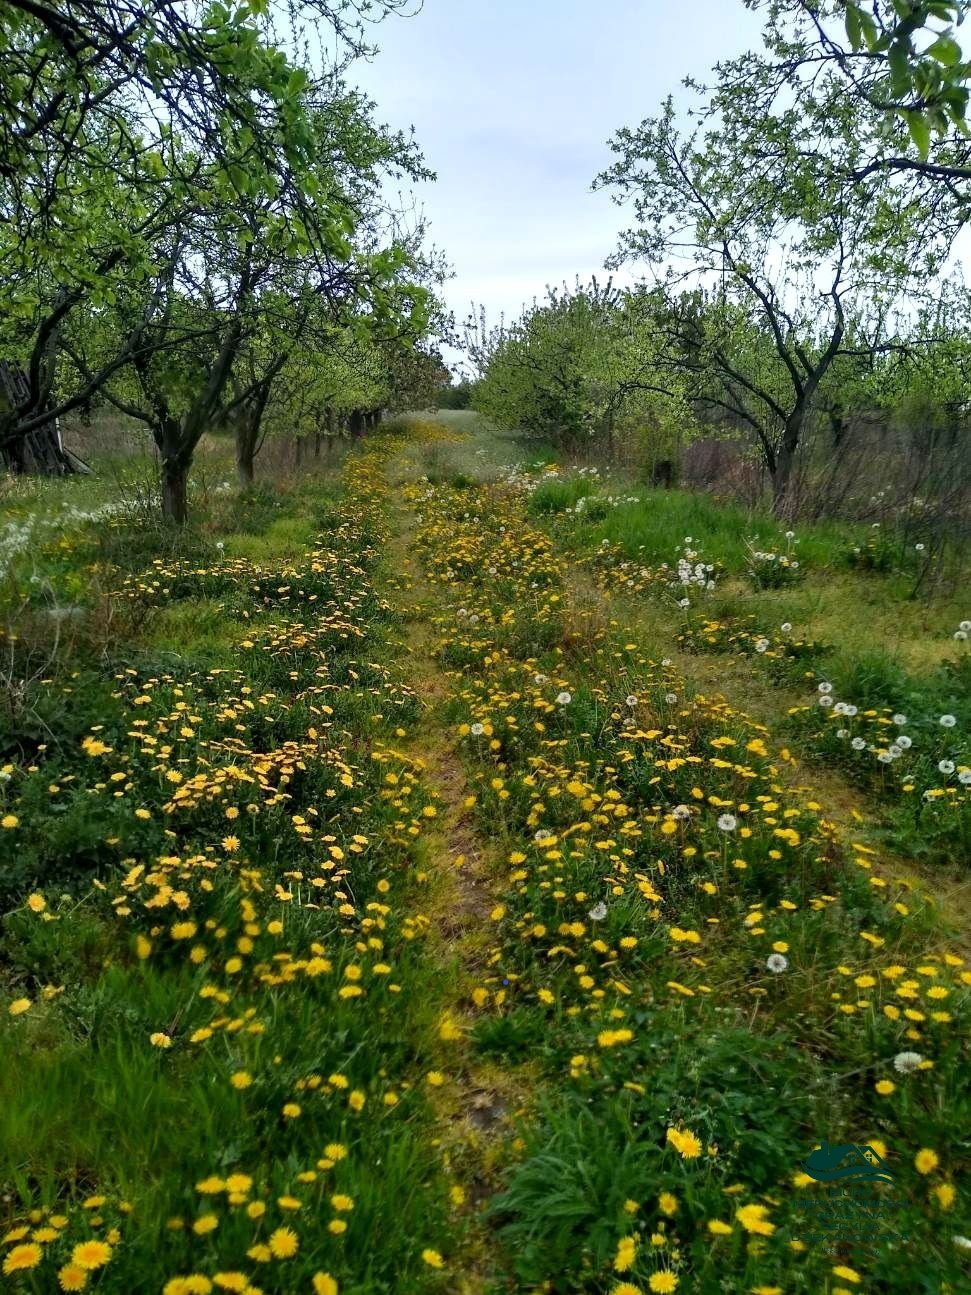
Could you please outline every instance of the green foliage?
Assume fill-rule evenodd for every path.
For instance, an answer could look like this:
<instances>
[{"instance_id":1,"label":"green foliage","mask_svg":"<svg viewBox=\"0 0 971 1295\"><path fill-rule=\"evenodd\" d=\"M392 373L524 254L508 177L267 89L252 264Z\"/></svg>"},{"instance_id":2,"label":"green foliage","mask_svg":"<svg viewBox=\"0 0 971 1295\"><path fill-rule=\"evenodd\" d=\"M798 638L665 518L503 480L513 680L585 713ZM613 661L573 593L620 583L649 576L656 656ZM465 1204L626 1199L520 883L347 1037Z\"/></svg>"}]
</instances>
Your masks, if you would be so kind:
<instances>
[{"instance_id":1,"label":"green foliage","mask_svg":"<svg viewBox=\"0 0 971 1295\"><path fill-rule=\"evenodd\" d=\"M955 27L966 16L967 6L964 0L921 0L904 6L863 6L855 0L846 0L845 31L853 51L885 59L893 109L902 117L923 160L928 157L932 132L942 136L955 127L961 129L966 123L969 94L967 86L971 65L963 58Z\"/></svg>"},{"instance_id":2,"label":"green foliage","mask_svg":"<svg viewBox=\"0 0 971 1295\"><path fill-rule=\"evenodd\" d=\"M615 1257L618 1231L639 1233L639 1220L625 1212L626 1202L648 1203L652 1213L662 1192L675 1196L681 1227L688 1214L699 1223L724 1215L724 1185L741 1173L751 1184L769 1186L780 1181L791 1167L785 1148L801 1145L813 1123L813 1110L830 1097L812 1093L812 1079L795 1071L786 1058L783 1037L771 1042L725 1023L705 1033L674 1010L658 1010L633 1023L644 1028L646 1045L638 1055L625 1057L625 1073L652 1075L641 1091L619 1091L601 1082L582 1080L560 1095L546 1097L526 1131L524 1158L509 1172L506 1186L491 1205L522 1282L541 1282L543 1271L582 1272L587 1263L594 1270L609 1270ZM676 1122L680 1110L687 1110L706 1142L719 1148L719 1170L691 1176L673 1162L657 1131ZM767 1089L774 1093L771 1105L764 1100Z\"/></svg>"},{"instance_id":3,"label":"green foliage","mask_svg":"<svg viewBox=\"0 0 971 1295\"><path fill-rule=\"evenodd\" d=\"M442 269L421 251L421 230L404 230L380 193L385 175L429 178L413 140L374 123L372 104L340 79L348 60L361 49L362 24L399 9L399 0L358 6L346 0L294 5L292 47L285 47L263 3L226 7L162 2L148 13L124 0L94 6L68 1L62 14L9 1L0 7L15 17L13 40L0 45L0 137L11 146L0 184L5 219L0 237L0 352L25 365L30 390L18 408L0 412L0 454L20 469L27 432L43 423L48 402L62 413L100 398L150 427L161 457L163 509L177 522L186 520L186 477L198 440L211 421L231 422L237 430L243 481L249 480L272 387L286 365L291 393L337 338L345 341L347 381L329 374L326 406L317 403L313 432L333 409L380 408L399 392L429 382L441 364L422 347L437 308L431 288ZM320 21L337 36L333 63L322 30L314 66L297 32L304 21ZM159 139L146 137L143 121L167 120Z\"/></svg>"},{"instance_id":4,"label":"green foliage","mask_svg":"<svg viewBox=\"0 0 971 1295\"><path fill-rule=\"evenodd\" d=\"M656 373L660 344L655 301L642 295L623 293L593 280L590 285L560 292L549 289L546 302L529 307L511 328L501 327L480 337L474 348L482 374L474 389L473 406L501 427L519 429L530 436L572 449L593 444L612 454L623 426L648 427L677 420L686 438L693 423L676 381L660 384Z\"/></svg>"},{"instance_id":5,"label":"green foliage","mask_svg":"<svg viewBox=\"0 0 971 1295\"><path fill-rule=\"evenodd\" d=\"M468 380L462 380L441 388L437 395L435 403L438 409L467 409L471 407L473 392L473 385Z\"/></svg>"}]
</instances>

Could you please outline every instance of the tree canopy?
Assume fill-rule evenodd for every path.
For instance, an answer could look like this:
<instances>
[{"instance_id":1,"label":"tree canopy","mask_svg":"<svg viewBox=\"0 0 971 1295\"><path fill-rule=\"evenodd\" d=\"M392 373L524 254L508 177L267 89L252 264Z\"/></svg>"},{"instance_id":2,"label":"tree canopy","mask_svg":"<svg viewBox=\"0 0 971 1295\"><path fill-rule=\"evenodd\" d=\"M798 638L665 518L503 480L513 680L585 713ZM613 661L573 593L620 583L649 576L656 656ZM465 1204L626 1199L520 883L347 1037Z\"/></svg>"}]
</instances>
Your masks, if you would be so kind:
<instances>
[{"instance_id":1,"label":"tree canopy","mask_svg":"<svg viewBox=\"0 0 971 1295\"><path fill-rule=\"evenodd\" d=\"M52 417L100 398L150 427L161 455L164 509L178 521L185 517L185 478L197 441L212 420L225 415L226 393L252 413L294 350L326 330L365 326L410 346L428 330L439 267L420 249L423 231L390 209L381 188L388 177L415 179L430 175L411 137L376 124L373 105L342 80L351 60L365 49L368 24L401 7L400 0L304 0L288 7L286 23L262 0L237 4L71 0L57 7L5 0L0 5L0 215L0 353L24 365L28 391L17 407L0 414L0 448L15 467L24 438ZM334 50L310 62L307 49Z\"/></svg>"}]
</instances>

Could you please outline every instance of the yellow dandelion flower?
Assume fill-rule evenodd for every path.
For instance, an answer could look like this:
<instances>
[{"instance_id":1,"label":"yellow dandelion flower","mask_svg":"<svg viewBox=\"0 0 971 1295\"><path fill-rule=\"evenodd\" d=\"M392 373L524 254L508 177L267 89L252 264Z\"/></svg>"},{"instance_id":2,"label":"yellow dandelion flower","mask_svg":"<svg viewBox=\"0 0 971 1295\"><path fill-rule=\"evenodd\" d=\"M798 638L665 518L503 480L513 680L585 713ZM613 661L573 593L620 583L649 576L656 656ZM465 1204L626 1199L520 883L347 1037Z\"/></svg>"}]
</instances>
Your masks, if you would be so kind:
<instances>
[{"instance_id":1,"label":"yellow dandelion flower","mask_svg":"<svg viewBox=\"0 0 971 1295\"><path fill-rule=\"evenodd\" d=\"M636 1255L638 1240L636 1236L624 1236L618 1243L617 1252L613 1264L614 1270L618 1272L627 1272L633 1266Z\"/></svg>"},{"instance_id":2,"label":"yellow dandelion flower","mask_svg":"<svg viewBox=\"0 0 971 1295\"><path fill-rule=\"evenodd\" d=\"M930 1173L937 1168L940 1162L937 1154L934 1150L923 1148L916 1154L914 1163L917 1170L920 1174L925 1175Z\"/></svg>"},{"instance_id":3,"label":"yellow dandelion flower","mask_svg":"<svg viewBox=\"0 0 971 1295\"><path fill-rule=\"evenodd\" d=\"M108 1263L112 1254L112 1249L108 1244L95 1240L91 1240L74 1245L71 1257L72 1262L87 1271L93 1271Z\"/></svg>"},{"instance_id":4,"label":"yellow dandelion flower","mask_svg":"<svg viewBox=\"0 0 971 1295\"><path fill-rule=\"evenodd\" d=\"M701 1154L703 1147L699 1139L692 1132L668 1128L666 1135L666 1140L673 1145L683 1158L688 1159L697 1158Z\"/></svg>"},{"instance_id":5,"label":"yellow dandelion flower","mask_svg":"<svg viewBox=\"0 0 971 1295\"><path fill-rule=\"evenodd\" d=\"M248 1277L242 1272L218 1272L213 1274L212 1284L221 1289L239 1293L239 1295L248 1290L250 1285Z\"/></svg>"},{"instance_id":6,"label":"yellow dandelion flower","mask_svg":"<svg viewBox=\"0 0 971 1295\"><path fill-rule=\"evenodd\" d=\"M14 1272L31 1269L37 1266L43 1255L42 1247L38 1244L32 1242L13 1246L8 1252L4 1260L2 1271L4 1275L9 1275Z\"/></svg>"},{"instance_id":7,"label":"yellow dandelion flower","mask_svg":"<svg viewBox=\"0 0 971 1295\"><path fill-rule=\"evenodd\" d=\"M275 1230L268 1239L268 1245L273 1257L280 1259L289 1258L296 1254L299 1247L299 1236L291 1229L284 1226Z\"/></svg>"},{"instance_id":8,"label":"yellow dandelion flower","mask_svg":"<svg viewBox=\"0 0 971 1295\"><path fill-rule=\"evenodd\" d=\"M775 1229L774 1225L768 1221L767 1216L768 1212L765 1206L757 1204L750 1204L739 1208L736 1212L736 1218L745 1230L751 1233L763 1235L771 1235Z\"/></svg>"}]
</instances>

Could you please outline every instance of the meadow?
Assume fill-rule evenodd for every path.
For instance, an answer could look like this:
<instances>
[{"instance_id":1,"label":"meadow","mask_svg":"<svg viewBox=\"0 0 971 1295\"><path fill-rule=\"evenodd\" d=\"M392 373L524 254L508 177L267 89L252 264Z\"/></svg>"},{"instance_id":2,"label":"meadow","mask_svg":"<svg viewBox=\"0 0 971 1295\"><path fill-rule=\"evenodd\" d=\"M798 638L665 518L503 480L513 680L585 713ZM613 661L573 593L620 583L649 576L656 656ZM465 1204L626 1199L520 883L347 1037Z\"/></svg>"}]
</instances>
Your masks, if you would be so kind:
<instances>
[{"instance_id":1,"label":"meadow","mask_svg":"<svg viewBox=\"0 0 971 1295\"><path fill-rule=\"evenodd\" d=\"M0 1053L0 1265L7 1290L342 1295L644 1295L669 1292L959 1292L968 1279L966 1019L971 972L967 898L971 855L971 603L951 582L915 584L924 559L872 526L788 524L696 492L654 490L457 412L409 417L319 462L242 493L228 487L228 449L208 440L186 530L155 522L138 458L86 480L5 486L0 534ZM825 1144L869 1147L885 1167L865 1214L835 1218L805 1160Z\"/></svg>"}]
</instances>

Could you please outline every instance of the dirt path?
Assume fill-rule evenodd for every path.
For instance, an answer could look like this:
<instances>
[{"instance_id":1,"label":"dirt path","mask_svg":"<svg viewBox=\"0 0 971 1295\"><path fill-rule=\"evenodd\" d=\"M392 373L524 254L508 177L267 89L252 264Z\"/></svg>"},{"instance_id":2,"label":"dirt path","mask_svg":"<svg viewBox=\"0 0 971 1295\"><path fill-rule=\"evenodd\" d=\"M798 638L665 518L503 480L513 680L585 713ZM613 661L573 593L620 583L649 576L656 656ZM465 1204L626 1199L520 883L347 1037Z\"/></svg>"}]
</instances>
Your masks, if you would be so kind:
<instances>
[{"instance_id":1,"label":"dirt path","mask_svg":"<svg viewBox=\"0 0 971 1295\"><path fill-rule=\"evenodd\" d=\"M477 830L470 803L471 793L458 748L458 737L443 714L453 686L435 656L435 619L442 610L441 595L427 580L412 553L417 520L414 513L401 504L387 552L397 579L394 601L406 620L401 650L409 656L408 673L424 705L419 724L400 745L418 764L440 807L436 830L427 839L432 950L447 970L451 993L441 1019L438 1038L429 1045L450 1082L434 1090L441 1128L439 1145L461 1187L468 1228L466 1246L453 1273L455 1295L485 1295L492 1272L492 1247L480 1206L496 1189L495 1171L502 1143L519 1102L511 1073L477 1060L469 1036L474 1021L472 992L484 976L492 935L490 915L495 903L492 878L499 864L496 850Z\"/></svg>"}]
</instances>

